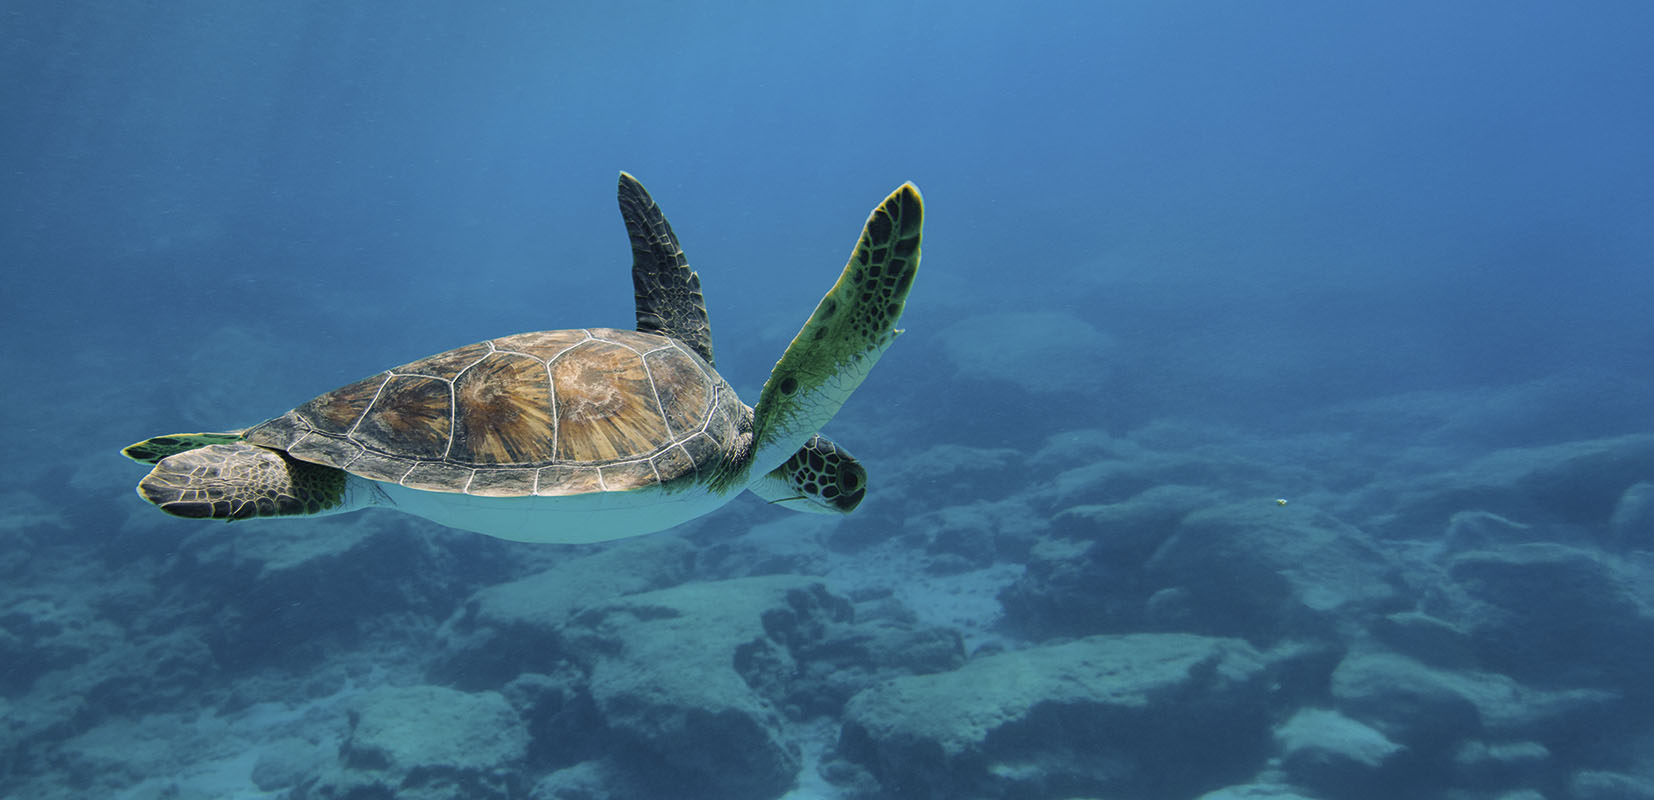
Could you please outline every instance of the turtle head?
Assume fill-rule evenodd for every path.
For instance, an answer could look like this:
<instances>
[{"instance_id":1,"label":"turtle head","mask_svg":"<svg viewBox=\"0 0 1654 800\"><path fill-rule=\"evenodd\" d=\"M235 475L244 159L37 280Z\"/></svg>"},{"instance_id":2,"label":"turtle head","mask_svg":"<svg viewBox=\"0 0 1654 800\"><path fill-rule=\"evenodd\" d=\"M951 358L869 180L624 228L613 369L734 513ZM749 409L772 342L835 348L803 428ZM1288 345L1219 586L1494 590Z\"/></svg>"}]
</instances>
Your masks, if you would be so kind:
<instances>
[{"instance_id":1,"label":"turtle head","mask_svg":"<svg viewBox=\"0 0 1654 800\"><path fill-rule=\"evenodd\" d=\"M854 510L865 497L867 485L866 470L857 459L841 447L818 434L813 437L785 463L747 487L770 503L798 511L843 514Z\"/></svg>"}]
</instances>

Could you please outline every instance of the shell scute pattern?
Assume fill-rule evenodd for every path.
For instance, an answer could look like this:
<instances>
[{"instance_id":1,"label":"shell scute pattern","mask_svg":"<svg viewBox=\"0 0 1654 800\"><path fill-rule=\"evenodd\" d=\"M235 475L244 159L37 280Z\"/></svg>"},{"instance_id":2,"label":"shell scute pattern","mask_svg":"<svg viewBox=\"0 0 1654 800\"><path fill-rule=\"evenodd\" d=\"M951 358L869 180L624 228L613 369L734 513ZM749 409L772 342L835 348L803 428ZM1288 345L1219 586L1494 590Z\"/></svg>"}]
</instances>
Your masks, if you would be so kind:
<instances>
[{"instance_id":1,"label":"shell scute pattern","mask_svg":"<svg viewBox=\"0 0 1654 800\"><path fill-rule=\"evenodd\" d=\"M547 496L581 494L604 490L604 485L599 477L600 468L583 466L554 465L542 468L538 472L539 483L535 491L536 495Z\"/></svg>"},{"instance_id":2,"label":"shell scute pattern","mask_svg":"<svg viewBox=\"0 0 1654 800\"><path fill-rule=\"evenodd\" d=\"M627 461L599 467L599 476L604 486L628 486L657 484L661 482L650 460Z\"/></svg>"},{"instance_id":3,"label":"shell scute pattern","mask_svg":"<svg viewBox=\"0 0 1654 800\"><path fill-rule=\"evenodd\" d=\"M696 380L692 372L697 366L692 360L678 356L672 351L656 351L644 355L644 361L654 379L654 389L661 407L665 410L665 422L669 434L676 437L695 429L706 419L707 410L713 399L713 385Z\"/></svg>"},{"instance_id":4,"label":"shell scute pattern","mask_svg":"<svg viewBox=\"0 0 1654 800\"><path fill-rule=\"evenodd\" d=\"M465 488L471 482L475 469L433 461L416 462L401 479L401 483L411 488L439 491L451 491L454 486Z\"/></svg>"},{"instance_id":5,"label":"shell scute pattern","mask_svg":"<svg viewBox=\"0 0 1654 800\"><path fill-rule=\"evenodd\" d=\"M394 483L398 483L407 475L413 463L405 459L392 457L370 451L362 450L346 464L336 465L358 475L376 480Z\"/></svg>"},{"instance_id":6,"label":"shell scute pattern","mask_svg":"<svg viewBox=\"0 0 1654 800\"><path fill-rule=\"evenodd\" d=\"M308 421L319 430L337 432L349 432L361 418L362 410L372 403L390 377L390 373L379 373L313 399L293 411Z\"/></svg>"},{"instance_id":7,"label":"shell scute pattern","mask_svg":"<svg viewBox=\"0 0 1654 800\"><path fill-rule=\"evenodd\" d=\"M443 380L451 381L495 350L492 342L480 342L461 347L422 359L391 371L400 374L419 374Z\"/></svg>"},{"instance_id":8,"label":"shell scute pattern","mask_svg":"<svg viewBox=\"0 0 1654 800\"><path fill-rule=\"evenodd\" d=\"M333 466L343 466L359 459L363 452L360 446L348 440L313 434L303 434L297 442L285 449L289 454L303 461ZM249 441L253 441L263 444L271 443L249 437ZM290 412L283 420L296 416L294 412ZM353 471L357 468L353 464Z\"/></svg>"},{"instance_id":9,"label":"shell scute pattern","mask_svg":"<svg viewBox=\"0 0 1654 800\"><path fill-rule=\"evenodd\" d=\"M442 453L449 440L454 416L453 392L448 381L420 375L402 375L392 374L383 384L372 404L372 411L362 416L349 436L368 448L382 452L415 454Z\"/></svg>"},{"instance_id":10,"label":"shell scute pattern","mask_svg":"<svg viewBox=\"0 0 1654 800\"><path fill-rule=\"evenodd\" d=\"M666 449L652 459L652 463L658 475L665 476L671 475L678 476L697 476L696 464L682 444L678 444Z\"/></svg>"},{"instance_id":11,"label":"shell scute pattern","mask_svg":"<svg viewBox=\"0 0 1654 800\"><path fill-rule=\"evenodd\" d=\"M557 420L556 460L582 462L608 461L646 454L668 439L665 418L642 355L629 346L596 339L576 346L550 364L556 390L555 409Z\"/></svg>"},{"instance_id":12,"label":"shell scute pattern","mask_svg":"<svg viewBox=\"0 0 1654 800\"><path fill-rule=\"evenodd\" d=\"M482 342L416 361L338 389L247 431L246 441L284 450L301 460L338 467L367 478L423 489L488 496L560 495L632 489L697 477L723 460L741 417L733 391L701 358L674 340L636 332L600 328L520 334Z\"/></svg>"},{"instance_id":13,"label":"shell scute pattern","mask_svg":"<svg viewBox=\"0 0 1654 800\"><path fill-rule=\"evenodd\" d=\"M477 469L472 476L465 493L479 496L494 497L527 496L534 493L537 470L515 469Z\"/></svg>"},{"instance_id":14,"label":"shell scute pattern","mask_svg":"<svg viewBox=\"0 0 1654 800\"><path fill-rule=\"evenodd\" d=\"M594 339L592 333L583 329L534 332L498 338L488 342L498 351L521 353L538 359L544 362L554 359L581 342Z\"/></svg>"},{"instance_id":15,"label":"shell scute pattern","mask_svg":"<svg viewBox=\"0 0 1654 800\"><path fill-rule=\"evenodd\" d=\"M457 402L453 437L445 459L455 463L481 465L524 466L543 464L552 460L556 430L551 411L552 386L548 381L544 361L519 353L495 351L462 373L452 383ZM442 449L434 448L410 452L442 454Z\"/></svg>"}]
</instances>

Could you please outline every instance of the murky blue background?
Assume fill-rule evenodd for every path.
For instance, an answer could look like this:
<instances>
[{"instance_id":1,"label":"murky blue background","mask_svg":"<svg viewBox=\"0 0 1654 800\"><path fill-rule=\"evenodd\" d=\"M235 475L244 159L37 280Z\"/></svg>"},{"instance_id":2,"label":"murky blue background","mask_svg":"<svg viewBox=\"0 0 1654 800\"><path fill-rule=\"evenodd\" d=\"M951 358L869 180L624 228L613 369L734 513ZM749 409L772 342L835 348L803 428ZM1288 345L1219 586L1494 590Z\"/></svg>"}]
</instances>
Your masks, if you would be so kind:
<instances>
[{"instance_id":1,"label":"murky blue background","mask_svg":"<svg viewBox=\"0 0 1654 800\"><path fill-rule=\"evenodd\" d=\"M189 595L189 572L167 572L201 529L154 513L130 493L140 470L116 457L118 447L152 434L245 426L382 368L483 338L535 329L632 324L629 253L612 197L617 170L635 173L664 207L704 285L722 370L749 401L809 309L835 278L870 207L905 179L920 185L927 202L923 269L902 324L909 330L828 431L867 462L876 480L855 540L873 540L935 510L1042 491L1076 461L1019 468L990 494L905 460L943 444L1031 453L1075 430L1126 438L1154 429L1217 462L1294 441L1260 477L1260 496L1312 494L1363 530L1391 501L1378 477L1455 471L1489 453L1646 433L1650 425L1654 240L1654 12L1642 3L657 3L0 2L0 401L7 410L8 606L14 623L9 702L22 709L39 679L77 661L34 666L22 597L75 593L141 562L145 584ZM14 786L50 773L45 752L97 725L96 718L67 728L29 728L7 745ZM1578 491L1605 504L1588 517L1605 526L1626 484L1654 476L1634 464ZM741 530L776 513L746 499L697 530ZM1386 536L1435 542L1446 514ZM1622 534L1622 553L1654 548L1645 531ZM99 624L129 625L128 609L102 607ZM1212 443L1203 426L1222 428L1247 444ZM1337 509L1337 496L1357 497L1370 518ZM212 531L214 537L258 536L251 525ZM1474 496L1446 511L1491 507Z\"/></svg>"}]
</instances>

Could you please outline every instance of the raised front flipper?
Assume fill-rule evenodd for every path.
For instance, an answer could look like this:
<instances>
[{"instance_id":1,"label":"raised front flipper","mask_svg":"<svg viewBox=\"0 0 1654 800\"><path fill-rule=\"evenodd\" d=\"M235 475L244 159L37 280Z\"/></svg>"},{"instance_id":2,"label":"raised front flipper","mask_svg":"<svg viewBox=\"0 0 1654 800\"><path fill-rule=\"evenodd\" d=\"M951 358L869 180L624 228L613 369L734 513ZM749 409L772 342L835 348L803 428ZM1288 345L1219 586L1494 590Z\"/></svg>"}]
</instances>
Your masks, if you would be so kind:
<instances>
[{"instance_id":1,"label":"raised front flipper","mask_svg":"<svg viewBox=\"0 0 1654 800\"><path fill-rule=\"evenodd\" d=\"M756 405L753 430L755 452L747 469L762 475L784 463L834 416L900 332L896 328L919 265L923 207L919 191L909 182L892 193L872 212L846 267L772 370ZM750 472L732 479L747 482Z\"/></svg>"}]
</instances>

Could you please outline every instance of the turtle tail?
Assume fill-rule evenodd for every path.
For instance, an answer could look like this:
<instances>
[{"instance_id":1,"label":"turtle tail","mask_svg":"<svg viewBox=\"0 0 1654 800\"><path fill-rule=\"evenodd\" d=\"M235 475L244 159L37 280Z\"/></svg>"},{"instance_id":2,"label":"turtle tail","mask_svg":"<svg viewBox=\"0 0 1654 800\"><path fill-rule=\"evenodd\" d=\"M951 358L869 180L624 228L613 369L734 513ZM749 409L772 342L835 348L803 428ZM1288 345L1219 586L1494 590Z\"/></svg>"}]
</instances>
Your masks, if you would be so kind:
<instances>
[{"instance_id":1,"label":"turtle tail","mask_svg":"<svg viewBox=\"0 0 1654 800\"><path fill-rule=\"evenodd\" d=\"M259 517L312 515L341 509L345 498L346 472L336 468L300 461L282 452L239 442L227 444L209 444L162 457L137 488L141 497L168 513L179 517L223 519L229 521Z\"/></svg>"},{"instance_id":2,"label":"turtle tail","mask_svg":"<svg viewBox=\"0 0 1654 800\"><path fill-rule=\"evenodd\" d=\"M184 433L153 437L128 446L121 450L123 455L141 463L154 464L169 456L214 444L227 444L241 441L242 431L216 433Z\"/></svg>"}]
</instances>

